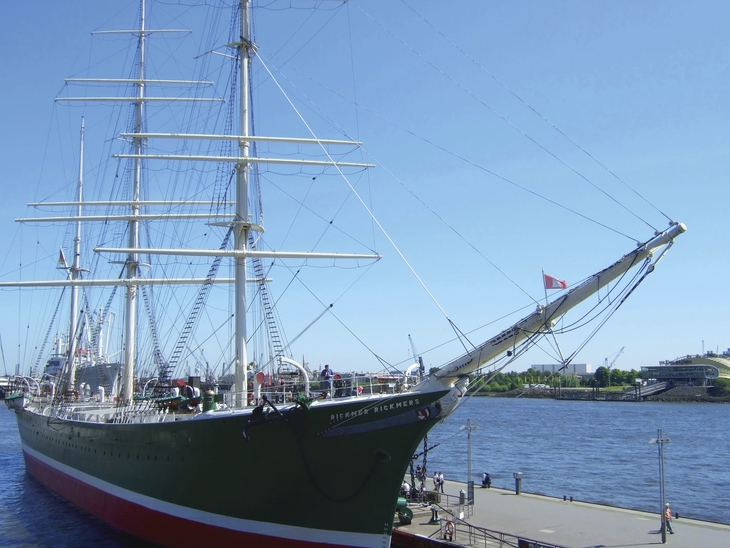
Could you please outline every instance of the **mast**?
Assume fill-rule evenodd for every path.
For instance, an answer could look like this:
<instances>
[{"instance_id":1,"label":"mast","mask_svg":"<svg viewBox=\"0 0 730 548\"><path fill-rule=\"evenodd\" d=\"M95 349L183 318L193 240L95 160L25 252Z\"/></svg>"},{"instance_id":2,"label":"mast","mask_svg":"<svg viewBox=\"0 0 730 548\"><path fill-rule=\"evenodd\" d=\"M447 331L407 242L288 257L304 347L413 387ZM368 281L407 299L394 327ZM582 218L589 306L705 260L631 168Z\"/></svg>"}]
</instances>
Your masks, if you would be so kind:
<instances>
[{"instance_id":1,"label":"mast","mask_svg":"<svg viewBox=\"0 0 730 548\"><path fill-rule=\"evenodd\" d=\"M77 340L76 334L78 327L78 285L72 285L71 290L71 300L69 326L68 371L69 389L73 390L75 386L75 373L76 363L75 356L76 352ZM83 184L84 142L84 120L83 116L81 121L80 138L79 171L77 186L77 196L76 215L80 219L82 214ZM70 270L70 278L73 282L78 279L80 274L81 220L76 221L76 233L74 239L73 261Z\"/></svg>"},{"instance_id":2,"label":"mast","mask_svg":"<svg viewBox=\"0 0 730 548\"><path fill-rule=\"evenodd\" d=\"M80 279L78 265L67 270L76 269L76 275L64 280L0 282L0 287L110 287L126 287L124 339L119 400L124 404L131 404L134 392L138 291L142 285L187 285L234 284L234 317L235 407L247 406L248 398L246 369L249 361L247 346L247 281L261 283L261 279L248 280L246 260L250 258L294 259L379 260L380 254L274 251L250 249L248 243L249 231L263 231L249 212L249 178L253 165L260 164L368 169L375 165L357 162L335 160L327 152L325 159L251 156L251 141L315 147L322 152L324 146L360 147L362 143L350 140L319 139L313 134L307 138L293 138L273 136L254 136L250 134L249 66L256 49L252 41L250 0L239 0L240 22L240 40L226 45L237 50L239 77L239 129L230 135L170 133L147 133L144 117L147 103L201 102L225 102L219 97L190 97L173 94L147 96L146 85L170 85L211 86L212 81L146 80L146 40L155 33L177 33L190 31L172 29L162 30L148 29L146 23L146 0L140 0L139 24L136 30L98 31L93 34L138 34L138 66L136 78L70 78L65 81L76 84L134 85L137 92L130 95L90 97L86 95L57 97L55 101L70 102L95 101L134 104L134 128L119 135L133 143L132 150L112 155L113 158L132 160L132 193L125 200L83 202L42 202L45 207L77 207L77 215L37 217L16 219L19 223L46 223L77 222L98 223L127 222L127 247L95 247L94 253L108 253L125 256L124 277L104 279ZM236 207L234 213L221 213L211 210L205 213L179 212L140 212L148 207L181 205L190 206L210 205L196 200L169 201L143 200L141 190L143 161L163 161L227 163L235 166L235 201L224 204ZM140 248L140 223L163 220L172 221L188 220L209 221L213 224L233 226L234 249ZM138 273L140 257L146 255L169 255L224 258L232 259L235 275L232 279L143 277ZM147 154L148 139L187 139L199 141L236 141L240 149L231 155L173 153L169 154ZM81 214L81 205L87 211L112 205L129 208L124 214Z\"/></svg>"},{"instance_id":3,"label":"mast","mask_svg":"<svg viewBox=\"0 0 730 548\"><path fill-rule=\"evenodd\" d=\"M142 138L137 135L142 133L143 127L145 84L145 45L146 41L145 28L146 2L141 0L139 44L139 63L136 101L135 106L134 138L133 183L131 209L132 218L129 222L129 236L128 245L130 249L126 262L126 278L133 281L126 288L125 315L124 361L122 371L122 382L120 398L124 404L129 404L133 401L134 383L134 360L136 349L136 335L135 331L137 310L138 285L134 281L137 277L139 237L139 221L135 218L140 212L140 196L142 161Z\"/></svg>"},{"instance_id":4,"label":"mast","mask_svg":"<svg viewBox=\"0 0 730 548\"><path fill-rule=\"evenodd\" d=\"M248 113L249 109L249 67L253 46L251 42L250 21L250 0L240 0L241 40L237 45L238 49L240 80L239 116L240 134L243 138L239 142L240 160L236 165L236 216L234 234L235 249L243 253L235 258L235 282L234 286L235 304L234 308L235 318L235 379L236 407L242 407L247 404L248 398L247 366L248 362L246 339L246 311L247 305L246 282L247 277L245 252L247 247L250 224L248 216L249 156L249 142L247 138L249 133Z\"/></svg>"}]
</instances>

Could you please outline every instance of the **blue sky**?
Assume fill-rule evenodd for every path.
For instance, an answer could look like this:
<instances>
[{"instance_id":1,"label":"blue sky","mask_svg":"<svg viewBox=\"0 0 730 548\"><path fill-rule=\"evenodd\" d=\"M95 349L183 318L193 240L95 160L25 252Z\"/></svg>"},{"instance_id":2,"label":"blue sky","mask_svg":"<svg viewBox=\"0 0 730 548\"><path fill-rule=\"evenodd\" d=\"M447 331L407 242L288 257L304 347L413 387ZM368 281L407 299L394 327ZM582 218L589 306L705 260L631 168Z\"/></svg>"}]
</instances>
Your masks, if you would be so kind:
<instances>
[{"instance_id":1,"label":"blue sky","mask_svg":"<svg viewBox=\"0 0 730 548\"><path fill-rule=\"evenodd\" d=\"M727 226L729 153L727 92L730 88L729 5L724 2L522 2L399 0L297 2L263 2L256 15L259 52L320 137L339 137L338 130L364 142L365 160L379 165L355 180L376 216L448 316L474 343L490 337L532 309L531 298L542 299L541 269L572 284L606 266L673 220L689 227L657 269L574 360L596 366L626 346L615 367L629 369L684 355L730 348ZM5 260L0 264L0 280L18 279L19 248L29 249L37 231L20 230L12 219L27 215L26 201L70 198L52 189L72 187L78 163L78 119L84 114L90 137L106 128L94 109L53 105L66 76L98 74L106 69L103 45L88 34L96 29L131 28L137 2L97 1L13 3L4 7L0 30L2 65L4 69L3 194L0 210ZM460 352L448 322L385 239L346 196L347 188L333 177L322 177L313 191L338 228L352 224L353 250L321 226L320 250L365 252L375 248L385 258L370 269L342 268L346 281L336 284L312 267L307 282L323 303L334 302L338 320L327 314L292 349L316 368L328 362L340 370L379 368L371 350L390 364L405 365L410 357L409 333L428 366L437 366ZM3 290L0 328L7 367L30 354L24 328L29 302ZM257 74L261 134L306 136L306 132L260 70ZM311 245L289 219L277 226L277 206L294 216L291 201L271 176L265 189L268 245L276 249ZM306 297L307 290L280 311L291 339L319 314L322 305ZM173 2L155 8L158 20L176 28L186 27L196 9L182 10ZM33 258L23 257L23 280L53 275L53 263L41 273L28 266L44 257L36 250ZM200 35L166 45L190 49L190 60L208 42ZM553 357L538 348L511 368L553 362ZM559 341L568 354L583 338L572 333ZM92 150L86 161L90 175L101 163L100 150ZM292 272L282 267L275 278L285 286ZM303 200L305 189L294 186L289 192ZM203 345L209 359L217 349ZM50 257L58 245L43 248Z\"/></svg>"}]
</instances>

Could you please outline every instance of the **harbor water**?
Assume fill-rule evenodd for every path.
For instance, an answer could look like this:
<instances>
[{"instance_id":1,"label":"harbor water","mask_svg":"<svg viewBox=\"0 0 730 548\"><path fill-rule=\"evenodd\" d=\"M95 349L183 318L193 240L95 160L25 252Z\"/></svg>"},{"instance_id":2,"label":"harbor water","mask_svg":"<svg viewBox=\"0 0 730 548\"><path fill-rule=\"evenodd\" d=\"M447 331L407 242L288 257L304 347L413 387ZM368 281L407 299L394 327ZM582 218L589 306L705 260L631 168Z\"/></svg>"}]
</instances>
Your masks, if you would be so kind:
<instances>
[{"instance_id":1,"label":"harbor water","mask_svg":"<svg viewBox=\"0 0 730 548\"><path fill-rule=\"evenodd\" d=\"M680 516L730 525L730 470L727 465L730 448L730 438L724 434L730 411L729 405L718 403L691 403L576 401L544 399L473 397L444 422L436 426L428 435L428 446L438 445L428 453L427 467L431 477L434 471L443 471L446 483L450 479L466 483L468 466L468 442L466 428L468 419L475 428L471 431L472 477L478 489L483 471L491 474L493 487L513 490L515 486L514 472L523 472L521 491L555 497L571 497L575 500L651 512L660 510L659 447L648 442L661 430L670 443L663 445L666 499ZM430 490L433 485L430 477L425 486Z\"/></svg>"},{"instance_id":2,"label":"harbor water","mask_svg":"<svg viewBox=\"0 0 730 548\"><path fill-rule=\"evenodd\" d=\"M80 510L52 493L26 474L15 415L0 401L0 548L77 548L83 546L98 548L139 548L151 546L113 529L94 517Z\"/></svg>"},{"instance_id":3,"label":"harbor water","mask_svg":"<svg viewBox=\"0 0 730 548\"><path fill-rule=\"evenodd\" d=\"M659 511L659 462L657 446L649 443L660 428L671 441L664 449L666 495L674 511L685 517L730 524L730 472L726 465L730 447L730 439L722 433L730 408L725 404L643 402L639 403L567 401L475 397L466 402L447 420L434 428L428 436L429 446L438 445L428 453L428 472L442 471L446 480L467 481L468 445L466 423L471 419L472 476L478 487L483 471L491 473L494 488L514 489L513 472L523 472L522 491L607 505L649 511ZM68 548L86 545L105 548L143 546L140 542L116 531L52 494L26 475L14 414L2 406L0 413L0 547L21 546ZM230 471L226 473L248 473L244 471Z\"/></svg>"}]
</instances>

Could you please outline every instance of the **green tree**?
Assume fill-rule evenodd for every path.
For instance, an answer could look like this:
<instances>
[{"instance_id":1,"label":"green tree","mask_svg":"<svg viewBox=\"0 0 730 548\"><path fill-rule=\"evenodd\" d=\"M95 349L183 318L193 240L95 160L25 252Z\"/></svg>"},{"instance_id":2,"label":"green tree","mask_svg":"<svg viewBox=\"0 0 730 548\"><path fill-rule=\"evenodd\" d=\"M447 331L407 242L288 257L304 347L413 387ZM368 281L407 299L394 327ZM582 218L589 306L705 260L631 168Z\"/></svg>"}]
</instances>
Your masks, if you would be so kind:
<instances>
[{"instance_id":1,"label":"green tree","mask_svg":"<svg viewBox=\"0 0 730 548\"><path fill-rule=\"evenodd\" d=\"M609 369L603 366L599 366L594 374L594 378L599 387L603 387L608 386L609 380L609 376L610 372Z\"/></svg>"},{"instance_id":2,"label":"green tree","mask_svg":"<svg viewBox=\"0 0 730 548\"><path fill-rule=\"evenodd\" d=\"M476 378L476 380L473 376L470 381L470 389L474 390L475 392L480 391L486 386L486 378L484 377L480 377Z\"/></svg>"},{"instance_id":3,"label":"green tree","mask_svg":"<svg viewBox=\"0 0 730 548\"><path fill-rule=\"evenodd\" d=\"M568 375L563 377L562 382L562 386L574 388L579 386L581 382L581 378L577 376L572 375Z\"/></svg>"},{"instance_id":4,"label":"green tree","mask_svg":"<svg viewBox=\"0 0 730 548\"><path fill-rule=\"evenodd\" d=\"M614 370L616 375L612 376L612 380L611 384L614 385L621 385L625 383L626 383L626 379L628 374L628 372L620 370L616 369L618 370Z\"/></svg>"},{"instance_id":5,"label":"green tree","mask_svg":"<svg viewBox=\"0 0 730 548\"><path fill-rule=\"evenodd\" d=\"M634 381L638 378L640 378L640 372L639 372L632 368L630 371L626 372L625 379L626 384L629 385L634 385Z\"/></svg>"},{"instance_id":6,"label":"green tree","mask_svg":"<svg viewBox=\"0 0 730 548\"><path fill-rule=\"evenodd\" d=\"M730 395L730 379L721 377L716 379L713 384L712 393L715 396L726 396Z\"/></svg>"}]
</instances>

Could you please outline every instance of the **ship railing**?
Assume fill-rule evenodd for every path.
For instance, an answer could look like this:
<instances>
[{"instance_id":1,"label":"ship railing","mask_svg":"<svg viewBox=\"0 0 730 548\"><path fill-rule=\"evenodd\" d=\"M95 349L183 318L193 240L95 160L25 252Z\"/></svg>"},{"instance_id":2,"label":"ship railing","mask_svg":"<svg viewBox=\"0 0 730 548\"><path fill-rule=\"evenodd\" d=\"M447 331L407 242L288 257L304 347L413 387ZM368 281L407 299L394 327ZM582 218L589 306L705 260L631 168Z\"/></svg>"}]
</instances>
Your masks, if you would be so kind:
<instances>
[{"instance_id":1,"label":"ship railing","mask_svg":"<svg viewBox=\"0 0 730 548\"><path fill-rule=\"evenodd\" d=\"M159 409L146 407L146 408L137 409L124 414L122 422L129 423L155 423L164 422L167 418L168 408Z\"/></svg>"},{"instance_id":2,"label":"ship railing","mask_svg":"<svg viewBox=\"0 0 730 548\"><path fill-rule=\"evenodd\" d=\"M54 411L50 405L43 410L43 414L51 416L52 412L55 418L83 422L93 422L102 423L110 421L124 423L150 423L163 422L167 419L168 409L136 409L120 411L118 408L112 408L107 406L89 407L83 407L77 406L66 408L57 409Z\"/></svg>"},{"instance_id":3,"label":"ship railing","mask_svg":"<svg viewBox=\"0 0 730 548\"><path fill-rule=\"evenodd\" d=\"M404 392L419 380L417 375L392 374L354 373L336 373L331 381L323 380L315 372L314 379L309 382L309 393L306 392L306 384L298 376L288 375L279 378L275 376L267 377L265 383L256 387L253 381L249 382L248 392L249 396L248 405L255 405L254 400L255 388L260 388L260 395L265 397L274 404L283 404L295 401L298 395L303 395L318 399L343 399L382 395L391 395ZM235 408L235 391L232 386L230 390L221 391L222 403L230 408Z\"/></svg>"},{"instance_id":4,"label":"ship railing","mask_svg":"<svg viewBox=\"0 0 730 548\"><path fill-rule=\"evenodd\" d=\"M379 374L335 373L333 378L329 380L316 379L309 383L309 396L318 399L329 399L352 398L367 396L389 394L396 394L404 391L418 380L416 376L400 374ZM266 396L268 400L274 403L284 403L293 401L296 394L305 394L305 384L290 376L279 380L273 379L266 384L261 386L261 394Z\"/></svg>"}]
</instances>

